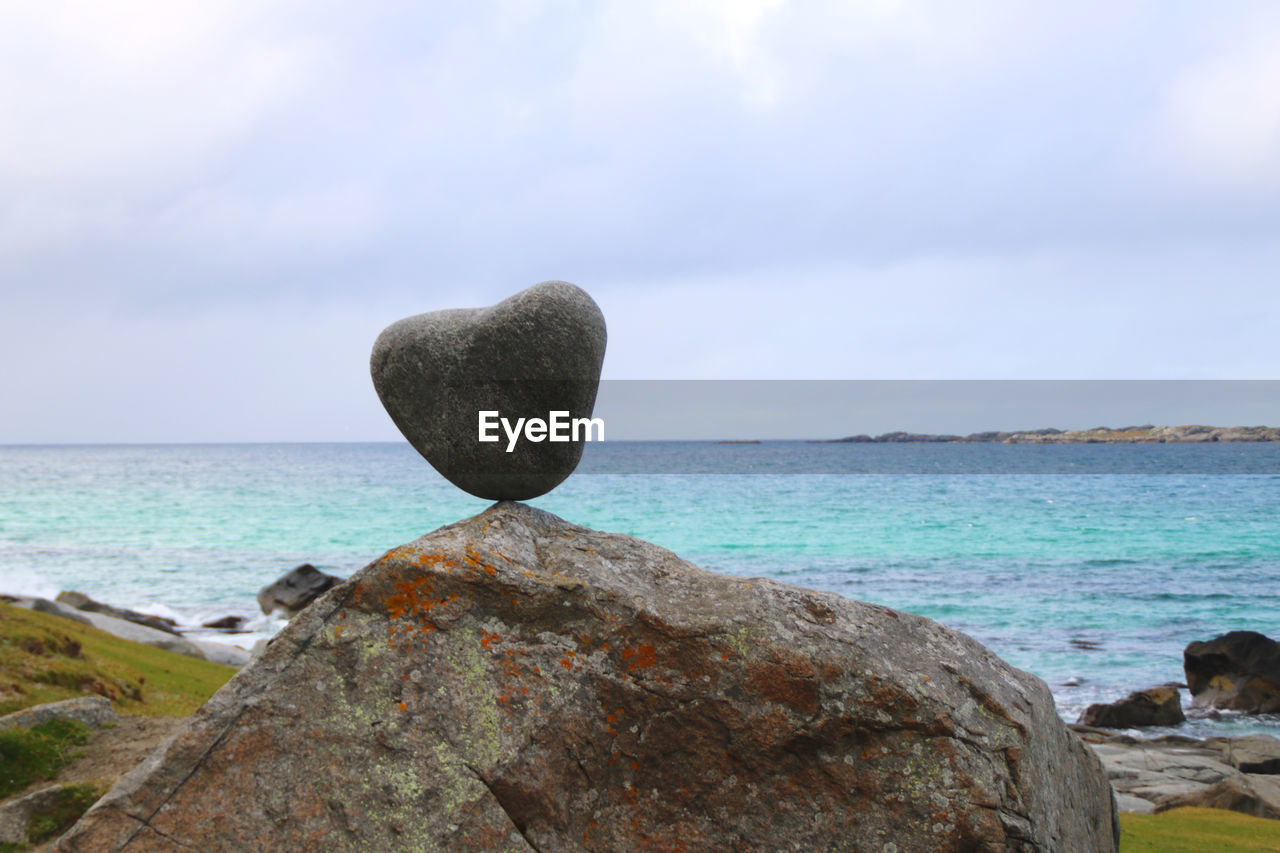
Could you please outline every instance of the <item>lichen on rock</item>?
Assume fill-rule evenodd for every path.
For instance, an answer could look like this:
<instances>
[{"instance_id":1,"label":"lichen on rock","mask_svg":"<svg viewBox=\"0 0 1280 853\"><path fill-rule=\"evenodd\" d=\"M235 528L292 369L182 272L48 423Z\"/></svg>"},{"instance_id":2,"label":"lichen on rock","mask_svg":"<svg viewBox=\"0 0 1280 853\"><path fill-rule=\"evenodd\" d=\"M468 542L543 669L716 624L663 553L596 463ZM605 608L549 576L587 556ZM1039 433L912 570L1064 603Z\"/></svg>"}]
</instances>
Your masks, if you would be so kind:
<instances>
[{"instance_id":1,"label":"lichen on rock","mask_svg":"<svg viewBox=\"0 0 1280 853\"><path fill-rule=\"evenodd\" d=\"M389 552L303 612L193 718L168 747L101 801L58 845L59 850L238 849L517 850L930 850L1109 851L1117 845L1112 793L1098 761L1059 721L1044 683L1009 666L972 639L923 618L767 580L731 578L702 570L661 548L634 538L588 530L522 504L507 502Z\"/></svg>"}]
</instances>

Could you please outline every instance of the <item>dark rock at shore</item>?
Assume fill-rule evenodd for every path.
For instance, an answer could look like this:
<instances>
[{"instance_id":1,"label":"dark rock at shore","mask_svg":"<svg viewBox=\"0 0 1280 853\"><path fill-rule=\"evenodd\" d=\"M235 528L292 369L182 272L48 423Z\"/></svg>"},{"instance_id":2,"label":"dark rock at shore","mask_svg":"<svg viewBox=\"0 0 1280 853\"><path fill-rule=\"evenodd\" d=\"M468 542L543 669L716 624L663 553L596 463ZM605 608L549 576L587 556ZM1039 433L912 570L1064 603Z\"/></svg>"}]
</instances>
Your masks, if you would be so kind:
<instances>
[{"instance_id":1,"label":"dark rock at shore","mask_svg":"<svg viewBox=\"0 0 1280 853\"><path fill-rule=\"evenodd\" d=\"M1194 708L1213 708L1251 713L1269 713L1280 711L1280 644L1257 632L1233 631L1206 641L1191 642L1184 650L1184 669Z\"/></svg>"},{"instance_id":2,"label":"dark rock at shore","mask_svg":"<svg viewBox=\"0 0 1280 853\"><path fill-rule=\"evenodd\" d=\"M309 563L305 563L294 568L272 583L259 590L256 599L263 613L269 614L276 610L283 610L290 616L294 616L325 592L342 582L342 578L324 573Z\"/></svg>"},{"instance_id":3,"label":"dark rock at shore","mask_svg":"<svg viewBox=\"0 0 1280 853\"><path fill-rule=\"evenodd\" d=\"M1009 666L971 638L920 617L766 580L713 575L639 539L587 530L522 504L504 503L390 552L305 610L144 765L99 802L54 848L65 851L144 849L593 850L1116 850L1113 794L1097 758L1060 723L1044 682Z\"/></svg>"},{"instance_id":4,"label":"dark rock at shore","mask_svg":"<svg viewBox=\"0 0 1280 853\"><path fill-rule=\"evenodd\" d=\"M1178 690L1166 687L1156 687L1131 693L1126 697L1109 704L1093 704L1087 707L1078 720L1079 725L1112 729L1122 729L1139 727L1176 725L1185 721Z\"/></svg>"},{"instance_id":5,"label":"dark rock at shore","mask_svg":"<svg viewBox=\"0 0 1280 853\"><path fill-rule=\"evenodd\" d=\"M82 593L74 591L60 591L56 597L57 602L78 610L103 614L178 636L175 620L116 607L99 602Z\"/></svg>"},{"instance_id":6,"label":"dark rock at shore","mask_svg":"<svg viewBox=\"0 0 1280 853\"><path fill-rule=\"evenodd\" d=\"M566 412L568 420L591 418L606 344L605 320L594 300L580 288L562 281L548 281L529 288L489 308L431 312L403 319L384 330L375 343L371 358L371 371L376 391L395 424L423 457L454 485L481 498L524 500L549 492L573 472L583 452L584 435L565 441L519 439L512 447L503 427L495 427L496 441L479 442L479 411L493 412L514 426L520 418L548 420L551 412Z\"/></svg>"},{"instance_id":7,"label":"dark rock at shore","mask_svg":"<svg viewBox=\"0 0 1280 853\"><path fill-rule=\"evenodd\" d=\"M229 615L224 617L202 623L202 627L224 631L231 633L241 632L246 631L245 626L248 620L244 617L236 615Z\"/></svg>"}]
</instances>

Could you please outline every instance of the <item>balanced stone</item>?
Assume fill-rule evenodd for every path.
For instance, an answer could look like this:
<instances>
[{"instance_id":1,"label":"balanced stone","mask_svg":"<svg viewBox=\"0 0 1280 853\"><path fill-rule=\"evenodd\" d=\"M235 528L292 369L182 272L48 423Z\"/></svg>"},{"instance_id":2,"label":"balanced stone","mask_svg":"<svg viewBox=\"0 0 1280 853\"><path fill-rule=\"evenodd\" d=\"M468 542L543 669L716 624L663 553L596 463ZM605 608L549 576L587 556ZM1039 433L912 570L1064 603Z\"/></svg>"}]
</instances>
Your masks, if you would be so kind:
<instances>
[{"instance_id":1,"label":"balanced stone","mask_svg":"<svg viewBox=\"0 0 1280 853\"><path fill-rule=\"evenodd\" d=\"M564 281L546 281L488 308L435 311L400 320L383 331L372 348L371 371L375 389L393 421L414 447L450 482L475 496L496 500L523 500L547 493L567 477L579 463L588 430L576 429L523 441L510 439L499 422L546 421L557 412L566 424L591 418L606 344L605 321L599 308L585 291ZM482 412L493 426L482 440Z\"/></svg>"}]
</instances>

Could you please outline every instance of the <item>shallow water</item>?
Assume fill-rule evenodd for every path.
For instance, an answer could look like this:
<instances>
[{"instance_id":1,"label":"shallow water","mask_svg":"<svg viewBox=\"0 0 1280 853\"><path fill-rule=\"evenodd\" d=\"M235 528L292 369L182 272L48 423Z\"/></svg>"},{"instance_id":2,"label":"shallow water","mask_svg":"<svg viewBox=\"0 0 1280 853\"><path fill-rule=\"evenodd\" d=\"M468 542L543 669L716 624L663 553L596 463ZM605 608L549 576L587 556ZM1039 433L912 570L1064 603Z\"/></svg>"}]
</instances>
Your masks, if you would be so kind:
<instances>
[{"instance_id":1,"label":"shallow water","mask_svg":"<svg viewBox=\"0 0 1280 853\"><path fill-rule=\"evenodd\" d=\"M727 447L708 443L618 443L590 447L581 471L554 492L532 503L580 524L647 538L709 568L742 576L765 576L918 613L972 634L1011 662L1047 680L1066 719L1091 702L1118 698L1130 690L1181 679L1181 651L1188 642L1239 628L1280 636L1280 524L1280 445L1055 447L946 445L861 446L790 443ZM448 484L404 444L0 447L0 591L51 594L73 588L114 604L173 615L189 625L231 613L255 616L254 633L227 638L246 646L280 626L257 613L255 592L301 561L347 576L386 550L486 507ZM1201 734L1280 729L1278 719L1232 718L1191 723L1183 733ZM643 470L757 473L630 473Z\"/></svg>"}]
</instances>

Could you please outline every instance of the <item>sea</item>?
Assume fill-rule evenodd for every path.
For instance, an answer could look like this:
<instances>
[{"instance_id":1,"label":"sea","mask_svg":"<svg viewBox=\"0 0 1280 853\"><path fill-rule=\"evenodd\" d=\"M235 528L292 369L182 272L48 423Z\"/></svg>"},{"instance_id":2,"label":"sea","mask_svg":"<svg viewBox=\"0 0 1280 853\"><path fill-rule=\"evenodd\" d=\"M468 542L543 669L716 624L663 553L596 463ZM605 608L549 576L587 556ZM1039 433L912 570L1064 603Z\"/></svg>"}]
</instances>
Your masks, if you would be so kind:
<instances>
[{"instance_id":1,"label":"sea","mask_svg":"<svg viewBox=\"0 0 1280 853\"><path fill-rule=\"evenodd\" d=\"M823 444L796 441L733 445L713 442L609 442L588 446L578 471L555 490L531 503L576 523L655 542L706 568L736 576L765 577L919 614L965 632L1050 685L1061 717L1072 722L1087 704L1117 699L1136 689L1183 680L1182 652L1187 643L1233 630L1252 630L1280 638L1280 444L1127 445ZM0 593L52 596L74 589L107 603L171 617L188 628L229 614L250 617L248 634L195 633L203 638L249 647L283 627L282 619L258 612L256 591L303 561L345 577L391 549L488 506L450 485L405 443L190 445L0 446ZM1195 736L1280 733L1280 716L1225 715L1191 720L1177 731Z\"/></svg>"}]
</instances>

